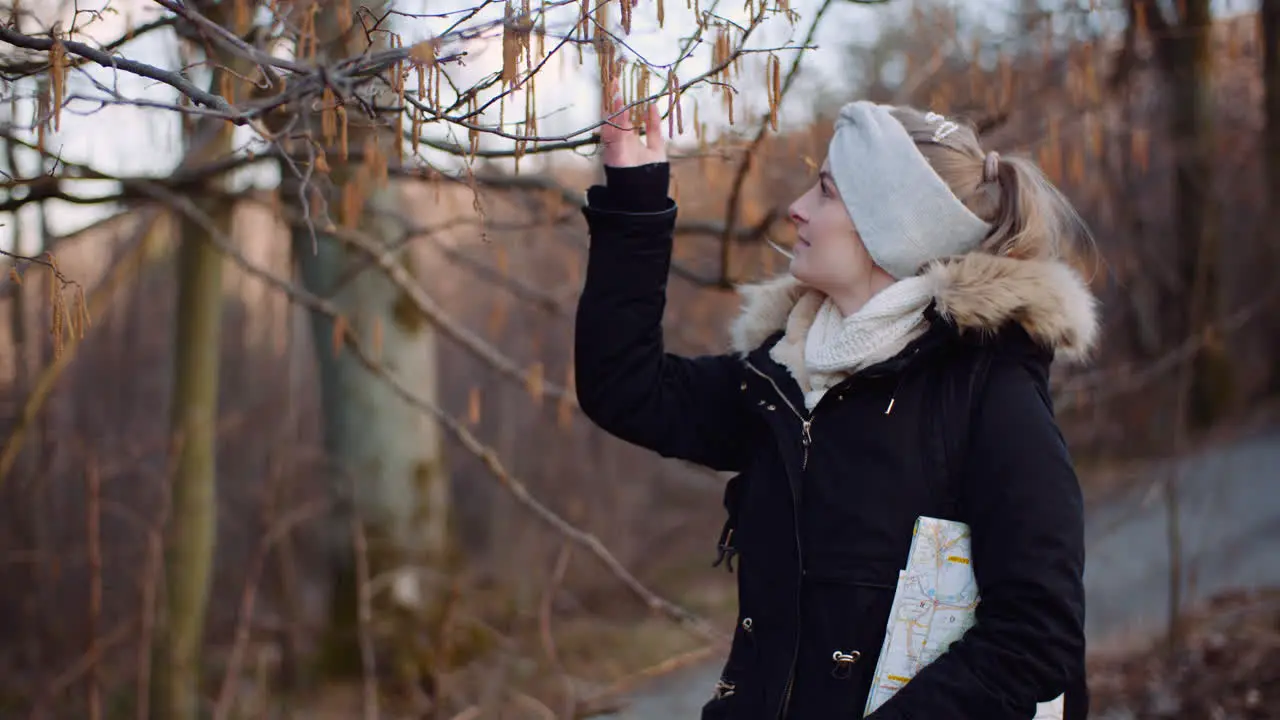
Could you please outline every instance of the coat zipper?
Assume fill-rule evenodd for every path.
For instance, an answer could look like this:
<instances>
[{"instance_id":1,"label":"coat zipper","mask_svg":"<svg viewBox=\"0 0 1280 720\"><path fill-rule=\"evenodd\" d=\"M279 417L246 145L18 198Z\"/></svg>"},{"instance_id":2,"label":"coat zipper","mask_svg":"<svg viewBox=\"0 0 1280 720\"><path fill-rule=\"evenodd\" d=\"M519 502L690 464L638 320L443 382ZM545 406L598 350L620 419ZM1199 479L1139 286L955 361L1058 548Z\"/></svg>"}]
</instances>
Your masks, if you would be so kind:
<instances>
[{"instance_id":1,"label":"coat zipper","mask_svg":"<svg viewBox=\"0 0 1280 720\"><path fill-rule=\"evenodd\" d=\"M801 413L778 386L772 377L761 371L748 361L744 363L755 373L770 383L784 403L802 423L802 444L803 448L802 469L807 468L809 449L812 443L811 429L813 422L813 417Z\"/></svg>"},{"instance_id":2,"label":"coat zipper","mask_svg":"<svg viewBox=\"0 0 1280 720\"><path fill-rule=\"evenodd\" d=\"M803 578L802 542L799 531L799 510L797 500L793 489L792 493L793 507L793 524L797 553L801 568L797 586L796 611L796 633L791 662L783 697L778 716L779 720L784 720L787 716L794 683L799 648L801 619L798 614L802 599L800 595ZM802 423L802 473L807 467L809 448L812 443L811 430L813 418L800 412L771 377L757 368L749 361L743 362L756 374L768 381L785 404Z\"/></svg>"},{"instance_id":3,"label":"coat zipper","mask_svg":"<svg viewBox=\"0 0 1280 720\"><path fill-rule=\"evenodd\" d=\"M772 377L760 370L749 361L744 360L744 364L756 374L765 379L774 389L783 402L801 422L802 438L802 472L806 469L812 440L811 430L814 420L813 412L807 415L798 410ZM786 719L794 683L796 664L798 657L800 631L799 626L800 620L797 616L797 632L791 665L778 718ZM799 533L799 510L796 506L795 497L793 492L793 507L795 536L797 552L800 553L801 539ZM891 414L897 393L896 387L884 414ZM802 600L797 597L797 609Z\"/></svg>"},{"instance_id":4,"label":"coat zipper","mask_svg":"<svg viewBox=\"0 0 1280 720\"><path fill-rule=\"evenodd\" d=\"M744 364L752 371L767 381L790 410L801 421L802 439L802 472L806 469L812 440L811 431L814 419L813 412L807 415L799 411L771 376L763 372L748 360L744 360ZM798 657L800 630L800 618L797 616L796 639L790 669L778 718L785 720L788 710L794 683L796 665ZM801 540L799 532L799 510L793 490L793 522L798 556L801 551ZM900 375L899 381L884 412L885 416L891 414L902 379ZM797 615L802 598L797 597ZM801 584L803 575L803 562L801 558ZM912 353L913 358L919 351L918 347ZM864 377L872 376L864 373Z\"/></svg>"}]
</instances>

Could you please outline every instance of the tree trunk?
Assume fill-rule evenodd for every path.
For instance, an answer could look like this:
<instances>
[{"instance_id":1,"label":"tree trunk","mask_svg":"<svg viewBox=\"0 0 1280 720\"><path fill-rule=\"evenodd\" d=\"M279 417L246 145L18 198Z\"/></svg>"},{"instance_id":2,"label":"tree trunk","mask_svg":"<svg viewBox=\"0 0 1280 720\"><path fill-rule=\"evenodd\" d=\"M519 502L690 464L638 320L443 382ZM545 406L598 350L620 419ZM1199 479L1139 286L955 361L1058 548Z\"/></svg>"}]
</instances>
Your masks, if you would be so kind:
<instances>
[{"instance_id":1,"label":"tree trunk","mask_svg":"<svg viewBox=\"0 0 1280 720\"><path fill-rule=\"evenodd\" d=\"M1209 0L1189 0L1180 4L1176 23L1162 23L1158 48L1170 94L1169 129L1175 156L1174 213L1180 298L1170 298L1173 306L1185 306L1186 314L1173 323L1175 343L1185 338L1206 342L1189 366L1180 367L1172 424L1170 455L1176 458L1183 452L1189 432L1207 427L1229 410L1231 370L1223 343L1209 330L1220 315L1219 276L1220 258L1214 190L1214 153L1211 44L1212 19ZM1171 659L1183 643L1182 615L1185 581L1179 477L1175 471L1163 487L1166 513L1166 538L1169 555L1167 649Z\"/></svg>"},{"instance_id":2,"label":"tree trunk","mask_svg":"<svg viewBox=\"0 0 1280 720\"><path fill-rule=\"evenodd\" d=\"M17 397L25 397L29 384L25 291L23 283L10 280L10 334L14 358L13 389ZM32 563L26 569L24 579L29 588L22 610L26 625L34 630L24 633L28 642L24 648L25 661L32 667L41 667L39 633L35 631L44 615L37 600L42 581L43 570ZM32 486L29 497L29 510L17 516L14 530L22 545L37 554L45 549L36 542L36 526L42 518L34 512L38 506L39 486ZM36 451L30 447L21 452L12 471L23 482L32 482L33 461L36 457ZM24 254L23 239L23 211L17 210L9 215L14 254ZM5 167L10 177L17 178L25 176L18 164L16 142L4 141ZM6 121L12 122L18 116L18 97L16 92L9 103ZM25 269L17 259L10 259L11 266L19 275Z\"/></svg>"},{"instance_id":3,"label":"tree trunk","mask_svg":"<svg viewBox=\"0 0 1280 720\"><path fill-rule=\"evenodd\" d=\"M1231 401L1231 368L1222 338L1206 332L1220 316L1219 251L1216 202L1214 194L1214 150L1211 47L1210 38L1212 19L1209 0L1187 0L1179 26L1163 40L1167 48L1165 64L1171 92L1170 129L1176 156L1174 200L1179 275L1183 281L1187 311L1182 332L1174 335L1208 340L1196 357L1187 412L1192 428L1205 428L1228 411Z\"/></svg>"},{"instance_id":4,"label":"tree trunk","mask_svg":"<svg viewBox=\"0 0 1280 720\"><path fill-rule=\"evenodd\" d=\"M1264 156L1267 194L1268 199L1265 204L1267 216L1263 231L1269 235L1263 245L1270 254L1260 259L1273 267L1280 261L1274 229L1280 221L1280 0L1261 0L1260 8L1263 44L1263 68L1262 73L1265 96ZM1268 349L1272 357L1271 372L1268 382L1270 393L1280 393L1280 321L1276 320L1276 307L1262 316L1269 319L1270 325L1263 330L1268 333Z\"/></svg>"},{"instance_id":5,"label":"tree trunk","mask_svg":"<svg viewBox=\"0 0 1280 720\"><path fill-rule=\"evenodd\" d=\"M320 374L325 449L333 468L334 493L349 510L332 515L330 528L335 606L332 618L337 646L330 645L328 657L358 660L355 643L355 560L351 538L350 511L366 526L374 576L403 565L436 566L445 552L448 497L440 450L440 431L434 420L399 397L385 380L368 371L354 357L335 349L331 319L313 315L312 326ZM421 397L436 399L436 335L400 290L377 269L367 269L335 288L361 258L330 237L321 236L314 254L307 229L295 231L295 243L304 287L331 298L366 348L377 346L382 366ZM423 593L414 580L405 576L393 584L403 599L418 598ZM374 232L381 230L377 212L367 212L360 226ZM380 190L369 203L393 205L392 190Z\"/></svg>"},{"instance_id":6,"label":"tree trunk","mask_svg":"<svg viewBox=\"0 0 1280 720\"><path fill-rule=\"evenodd\" d=\"M216 434L219 354L222 303L221 282L222 255L201 236L205 230L184 219L178 258L178 293L175 338L175 369L172 415L172 441L177 460L172 484L170 530L166 551L164 620L155 668L156 712L166 720L198 718L201 644L216 540ZM210 214L224 231L230 229L226 209L214 209Z\"/></svg>"},{"instance_id":7,"label":"tree trunk","mask_svg":"<svg viewBox=\"0 0 1280 720\"><path fill-rule=\"evenodd\" d=\"M449 491L442 460L441 431L436 420L402 400L387 383L334 343L334 321L317 313L311 318L321 386L324 446L332 468L332 490L339 506L326 523L332 581L330 620L323 657L326 671L341 674L359 671L356 562L352 531L353 515L367 533L371 577L391 575L390 594L395 612L419 617L434 610L434 596L420 570L441 571L448 543ZM403 292L362 254L345 246L339 239L315 229L295 225L292 245L305 289L332 300L365 349L374 352L383 368L421 398L437 401L437 332ZM398 242L402 229L394 219L401 203L394 185L375 180L359 162L341 163L335 153L329 153L330 174L313 182L323 189L336 223L344 194L353 186L365 200L357 221L350 224L386 247ZM422 633L420 620L414 633L391 630L391 637L378 637L379 654L396 653L399 667L415 676L406 680L429 683L437 661L406 642ZM343 35L336 26L337 12L318 18L321 52L331 58L361 52L368 41L357 23ZM385 157L397 158L397 137L350 112L349 147L363 148L376 141ZM421 279L404 247L396 255L414 277ZM285 183L286 202L298 202L296 179ZM318 118L311 118L311 128L319 129ZM374 601L388 608L382 595Z\"/></svg>"},{"instance_id":8,"label":"tree trunk","mask_svg":"<svg viewBox=\"0 0 1280 720\"><path fill-rule=\"evenodd\" d=\"M207 605L216 545L217 515L216 470L219 365L222 312L222 256L203 227L184 216L178 224L180 234L177 261L178 291L174 343L174 381L171 412L171 449L175 456L165 554L164 600L159 614L153 664L152 715L159 720L195 720L200 717L201 657ZM219 119L193 123L187 137L201 146L188 148L194 158L212 159L230 153L232 136L230 125L218 129L216 138L210 139L202 127ZM198 193L193 198L223 235L230 233L232 204L227 200ZM221 70L214 72L213 87L217 88Z\"/></svg>"},{"instance_id":9,"label":"tree trunk","mask_svg":"<svg viewBox=\"0 0 1280 720\"><path fill-rule=\"evenodd\" d=\"M172 486L170 533L166 549L164 629L155 666L158 700L154 708L164 720L194 720L198 717L201 644L216 540L216 436L219 345L221 326L221 254L201 237L202 229L184 220L178 258L179 287L175 337L175 370L172 417L172 439L177 457ZM226 230L226 211L210 212Z\"/></svg>"}]
</instances>

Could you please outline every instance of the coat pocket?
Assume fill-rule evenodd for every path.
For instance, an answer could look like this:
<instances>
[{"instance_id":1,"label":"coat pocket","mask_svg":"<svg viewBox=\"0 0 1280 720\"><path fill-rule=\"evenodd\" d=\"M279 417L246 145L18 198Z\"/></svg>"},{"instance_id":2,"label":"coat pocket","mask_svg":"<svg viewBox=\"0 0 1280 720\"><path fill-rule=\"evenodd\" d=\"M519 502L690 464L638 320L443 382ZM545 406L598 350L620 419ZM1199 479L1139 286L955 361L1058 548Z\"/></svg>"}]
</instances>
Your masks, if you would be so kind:
<instances>
[{"instance_id":1,"label":"coat pocket","mask_svg":"<svg viewBox=\"0 0 1280 720\"><path fill-rule=\"evenodd\" d=\"M815 706L831 717L859 717L870 689L870 682L879 656L895 588L870 577L842 577L829 575L820 579L807 578L802 625L804 656L801 661L805 675L802 681L814 691Z\"/></svg>"}]
</instances>

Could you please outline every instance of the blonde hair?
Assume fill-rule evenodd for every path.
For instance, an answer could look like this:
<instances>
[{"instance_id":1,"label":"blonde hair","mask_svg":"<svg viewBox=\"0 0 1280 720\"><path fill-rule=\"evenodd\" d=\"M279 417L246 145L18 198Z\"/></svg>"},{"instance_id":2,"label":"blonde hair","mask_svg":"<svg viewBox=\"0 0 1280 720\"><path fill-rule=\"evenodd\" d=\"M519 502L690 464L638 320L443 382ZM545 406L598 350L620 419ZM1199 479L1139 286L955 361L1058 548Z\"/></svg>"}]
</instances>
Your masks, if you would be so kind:
<instances>
[{"instance_id":1,"label":"blonde hair","mask_svg":"<svg viewBox=\"0 0 1280 720\"><path fill-rule=\"evenodd\" d=\"M1068 200L1030 159L989 153L983 149L973 126L908 107L896 106L890 112L906 129L926 159L955 195L971 212L992 225L992 229L979 249L992 254L1021 259L1076 259L1086 244L1092 247L1092 238L1086 225ZM938 132L945 122L944 132Z\"/></svg>"}]
</instances>

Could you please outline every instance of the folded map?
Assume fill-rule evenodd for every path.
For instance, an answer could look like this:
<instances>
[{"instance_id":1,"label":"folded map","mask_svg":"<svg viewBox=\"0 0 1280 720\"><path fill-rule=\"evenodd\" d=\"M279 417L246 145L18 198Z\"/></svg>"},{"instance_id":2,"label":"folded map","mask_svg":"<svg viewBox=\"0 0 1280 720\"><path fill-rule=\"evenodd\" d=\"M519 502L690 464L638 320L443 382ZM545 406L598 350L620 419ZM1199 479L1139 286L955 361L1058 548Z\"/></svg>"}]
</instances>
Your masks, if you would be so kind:
<instances>
[{"instance_id":1,"label":"folded map","mask_svg":"<svg viewBox=\"0 0 1280 720\"><path fill-rule=\"evenodd\" d=\"M975 623L975 611L979 601L978 587L973 571L969 528L965 523L920 516L915 525L906 568L900 572L885 637L873 677L871 690L864 711L867 716L890 698L925 666L941 655ZM1063 720L1063 696L1039 704L1033 720Z\"/></svg>"}]
</instances>

